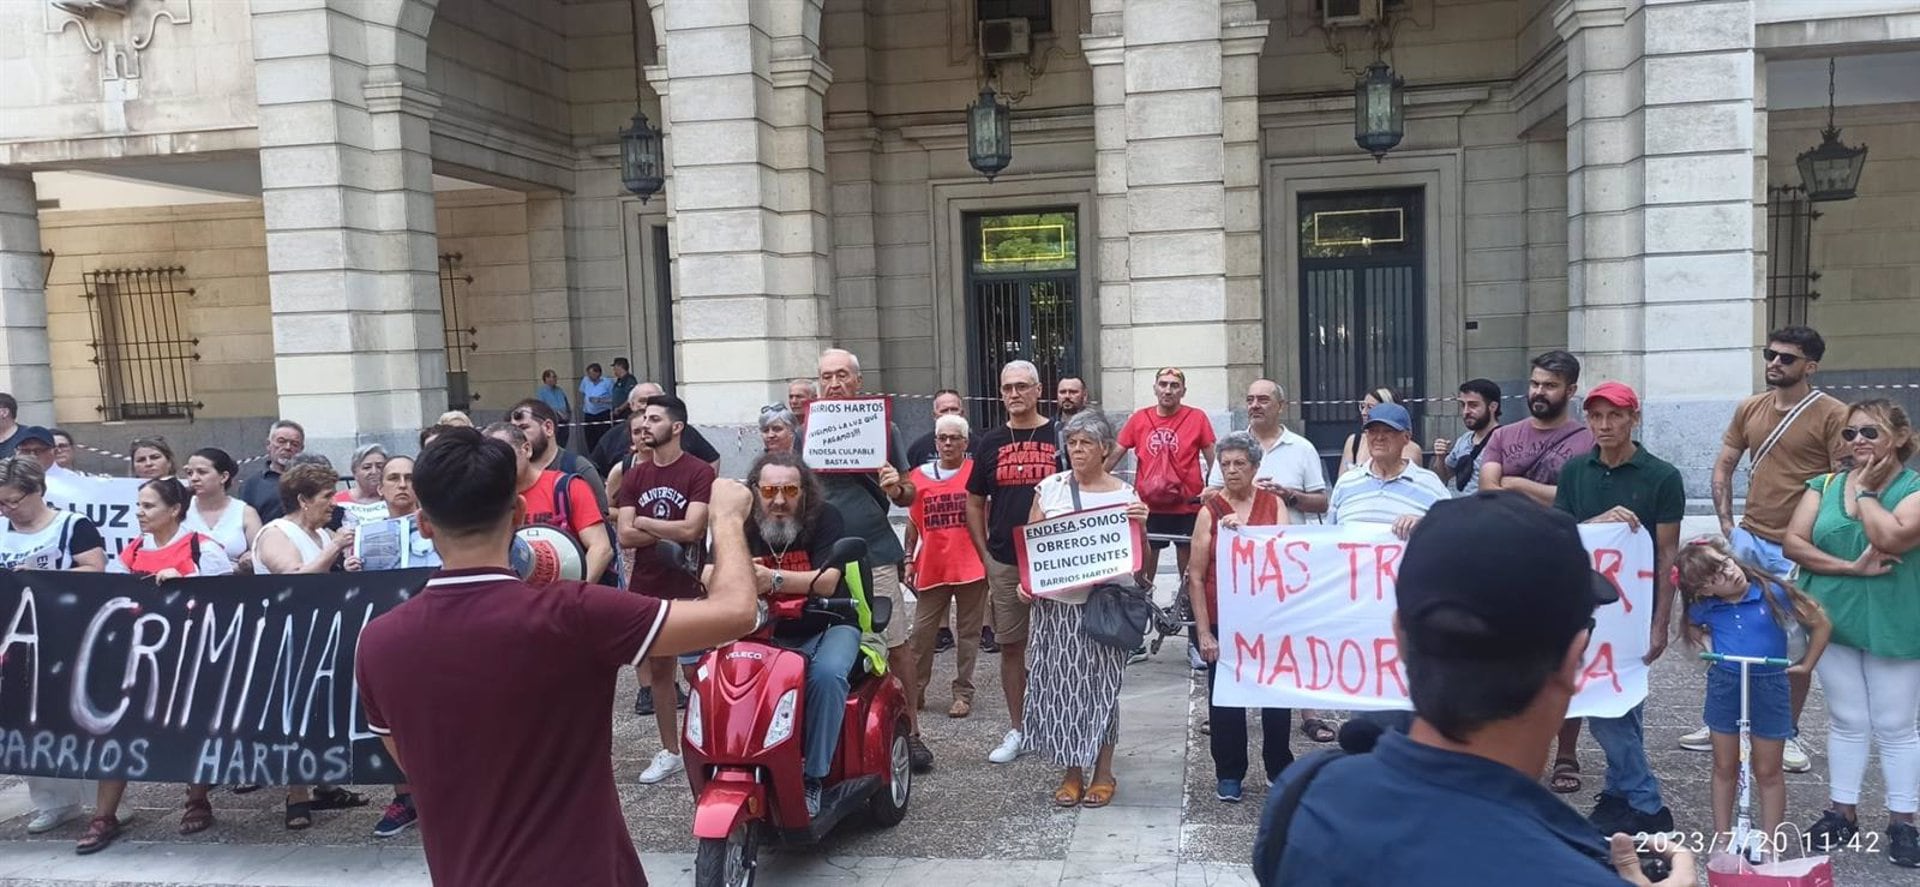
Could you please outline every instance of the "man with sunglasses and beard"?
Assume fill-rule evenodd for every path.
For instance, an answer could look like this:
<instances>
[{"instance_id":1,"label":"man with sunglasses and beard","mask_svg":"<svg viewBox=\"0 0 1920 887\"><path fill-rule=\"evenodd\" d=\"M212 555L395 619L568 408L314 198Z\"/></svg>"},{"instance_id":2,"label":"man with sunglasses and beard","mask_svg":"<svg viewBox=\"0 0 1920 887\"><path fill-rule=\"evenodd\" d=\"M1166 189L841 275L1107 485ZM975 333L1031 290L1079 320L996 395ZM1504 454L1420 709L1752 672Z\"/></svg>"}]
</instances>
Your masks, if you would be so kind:
<instances>
[{"instance_id":1,"label":"man with sunglasses and beard","mask_svg":"<svg viewBox=\"0 0 1920 887\"><path fill-rule=\"evenodd\" d=\"M1841 435L1849 413L1845 403L1810 386L1827 346L1819 332L1804 326L1787 326L1771 333L1762 352L1767 390L1743 401L1735 408L1712 472L1711 493L1721 532L1727 537L1735 556L1779 576L1790 576L1797 567L1783 553L1782 540L1808 479L1840 470L1849 450ZM1735 525L1733 506L1733 477L1743 455L1749 455L1749 485L1741 520ZM1811 675L1789 673L1792 718L1796 729L1810 689ZM1787 739L1782 762L1788 772L1807 772L1812 762L1795 738ZM1705 727L1680 737L1682 749L1711 751L1710 735Z\"/></svg>"},{"instance_id":2,"label":"man with sunglasses and beard","mask_svg":"<svg viewBox=\"0 0 1920 887\"><path fill-rule=\"evenodd\" d=\"M793 453L765 453L752 465L747 483L755 498L746 530L747 546L760 594L808 594L821 597L846 597L840 565L829 562L833 545L847 533L840 513L827 499L817 476ZM861 627L836 621L826 614L809 613L803 618L780 623L774 630L775 641L804 655L808 659L803 727L803 774L808 814L819 813L823 780L829 773L843 723L851 671L861 648Z\"/></svg>"}]
</instances>

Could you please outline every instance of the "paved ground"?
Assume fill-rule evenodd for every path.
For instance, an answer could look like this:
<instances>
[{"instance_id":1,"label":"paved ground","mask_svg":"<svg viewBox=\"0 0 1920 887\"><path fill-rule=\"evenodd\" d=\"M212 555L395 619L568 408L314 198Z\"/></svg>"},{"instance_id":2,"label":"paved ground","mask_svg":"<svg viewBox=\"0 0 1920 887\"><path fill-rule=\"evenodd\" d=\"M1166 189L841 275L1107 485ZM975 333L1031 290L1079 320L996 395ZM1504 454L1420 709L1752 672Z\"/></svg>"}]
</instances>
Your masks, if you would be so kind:
<instances>
[{"instance_id":1,"label":"paved ground","mask_svg":"<svg viewBox=\"0 0 1920 887\"><path fill-rule=\"evenodd\" d=\"M1118 796L1107 810L1057 811L1048 803L1058 775L1034 757L1001 767L984 761L1006 727L995 656L982 655L974 716L960 721L944 717L954 657L940 656L922 732L938 757L936 772L917 780L909 819L891 830L849 821L821 847L779 851L765 862L766 883L777 885L1020 885L1251 885L1246 867L1265 787L1256 761L1245 804L1227 806L1213 799L1213 771L1205 737L1198 732L1199 688L1185 665L1184 644L1174 641L1149 662L1129 668L1123 694ZM278 803L268 791L245 797L216 793L218 826L203 835L183 839L174 833L180 790L171 786L136 786L128 795L139 816L129 837L104 854L78 859L70 850L79 823L44 839L25 836L25 788L0 782L0 835L0 884L147 884L400 885L428 883L416 833L381 842L367 834L378 810L326 814L305 834L283 831ZM691 884L690 795L683 780L638 787L635 778L657 747L653 719L633 716L629 681L616 720L615 761L629 826L654 884ZM1647 723L1649 750L1682 830L1708 830L1708 756L1677 749L1676 738L1698 723L1701 670L1678 654L1656 665ZM1825 801L1825 714L1817 692L1804 720L1815 771L1789 777L1791 819L1809 823ZM1891 867L1880 853L1853 853L1837 858L1838 883L1850 885L1916 885L1920 874ZM1885 824L1877 767L1870 773L1861 819L1872 826ZM1588 739L1581 755L1589 774L1588 792L1570 798L1589 806L1604 759ZM1294 732L1296 753L1312 745Z\"/></svg>"}]
</instances>

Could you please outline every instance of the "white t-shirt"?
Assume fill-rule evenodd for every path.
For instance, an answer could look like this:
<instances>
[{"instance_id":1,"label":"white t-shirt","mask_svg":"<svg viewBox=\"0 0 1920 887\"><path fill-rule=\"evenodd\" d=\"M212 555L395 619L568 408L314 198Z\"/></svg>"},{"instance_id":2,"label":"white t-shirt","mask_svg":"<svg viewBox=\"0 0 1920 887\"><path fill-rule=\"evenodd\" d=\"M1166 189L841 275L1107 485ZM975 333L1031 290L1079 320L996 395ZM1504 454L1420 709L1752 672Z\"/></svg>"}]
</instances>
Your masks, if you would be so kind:
<instances>
[{"instance_id":1,"label":"white t-shirt","mask_svg":"<svg viewBox=\"0 0 1920 887\"><path fill-rule=\"evenodd\" d=\"M1318 493L1328 489L1322 461L1313 444L1305 438L1283 427L1282 433L1272 448L1264 450L1255 474L1256 480L1267 479L1280 486L1308 493ZM1222 488L1226 485L1217 459L1205 483L1211 488ZM1311 518L1296 508L1289 506L1287 510L1292 524L1301 524L1318 521L1317 514Z\"/></svg>"},{"instance_id":2,"label":"white t-shirt","mask_svg":"<svg viewBox=\"0 0 1920 887\"><path fill-rule=\"evenodd\" d=\"M1099 492L1082 489L1080 493L1080 507L1076 508L1070 482L1073 474L1069 471L1055 474L1044 479L1035 487L1035 495L1043 516L1049 518L1073 512L1118 505L1129 505L1139 500L1134 488L1122 481L1118 490ZM1089 589L1054 596L1047 599L1066 604L1084 604L1089 596Z\"/></svg>"},{"instance_id":3,"label":"white t-shirt","mask_svg":"<svg viewBox=\"0 0 1920 887\"><path fill-rule=\"evenodd\" d=\"M21 532L0 521L6 531L0 533L0 569L64 570L73 569L75 555L97 549L104 551L104 538L90 520L74 512L56 510L54 519L45 526L32 532Z\"/></svg>"}]
</instances>

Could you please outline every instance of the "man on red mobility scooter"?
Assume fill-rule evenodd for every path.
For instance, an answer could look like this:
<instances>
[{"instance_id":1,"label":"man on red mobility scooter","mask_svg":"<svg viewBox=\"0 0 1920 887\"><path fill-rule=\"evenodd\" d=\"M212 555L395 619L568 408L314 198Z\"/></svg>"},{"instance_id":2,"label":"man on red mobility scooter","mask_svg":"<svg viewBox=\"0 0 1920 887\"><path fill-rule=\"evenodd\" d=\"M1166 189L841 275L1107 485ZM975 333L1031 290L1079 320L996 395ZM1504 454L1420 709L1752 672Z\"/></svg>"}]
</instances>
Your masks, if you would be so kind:
<instances>
[{"instance_id":1,"label":"man on red mobility scooter","mask_svg":"<svg viewBox=\"0 0 1920 887\"><path fill-rule=\"evenodd\" d=\"M771 827L774 836L797 844L816 841L841 819L864 806L885 826L904 818L911 779L905 691L898 677L887 673L885 655L862 645L864 635L881 631L892 614L886 598L867 600L862 539L842 537L842 519L824 498L813 472L791 453L762 455L749 473L748 486L756 498L744 532L767 615L752 636L709 653L696 673L685 729L687 770L696 798L695 833L702 839L695 884L751 884L759 824Z\"/></svg>"}]
</instances>

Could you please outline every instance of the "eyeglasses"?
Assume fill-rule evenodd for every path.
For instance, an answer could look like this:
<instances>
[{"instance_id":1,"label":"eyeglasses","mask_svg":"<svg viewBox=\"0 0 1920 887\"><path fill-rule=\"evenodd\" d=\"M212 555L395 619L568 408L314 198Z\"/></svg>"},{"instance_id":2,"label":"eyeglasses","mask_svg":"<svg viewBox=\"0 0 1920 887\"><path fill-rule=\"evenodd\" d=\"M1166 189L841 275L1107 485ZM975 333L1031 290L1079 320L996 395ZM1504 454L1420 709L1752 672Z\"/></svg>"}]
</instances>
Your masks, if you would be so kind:
<instances>
[{"instance_id":1,"label":"eyeglasses","mask_svg":"<svg viewBox=\"0 0 1920 887\"><path fill-rule=\"evenodd\" d=\"M0 511L13 511L19 507L26 497L23 495L10 500L0 499Z\"/></svg>"},{"instance_id":2,"label":"eyeglasses","mask_svg":"<svg viewBox=\"0 0 1920 887\"><path fill-rule=\"evenodd\" d=\"M936 441L941 442L961 442L966 440L965 435L949 434L936 435Z\"/></svg>"},{"instance_id":3,"label":"eyeglasses","mask_svg":"<svg viewBox=\"0 0 1920 887\"><path fill-rule=\"evenodd\" d=\"M1765 349L1762 353L1765 361L1770 364L1777 362L1784 366L1791 366L1804 359L1802 356L1781 352L1771 349Z\"/></svg>"},{"instance_id":4,"label":"eyeglasses","mask_svg":"<svg viewBox=\"0 0 1920 887\"><path fill-rule=\"evenodd\" d=\"M760 495L764 499L771 500L781 496L791 499L797 499L801 492L801 488L798 484L768 485L763 484L758 487Z\"/></svg>"},{"instance_id":5,"label":"eyeglasses","mask_svg":"<svg viewBox=\"0 0 1920 887\"><path fill-rule=\"evenodd\" d=\"M1003 383L1000 387L1000 391L1004 394L1021 394L1036 389L1038 386L1030 382L1016 382L1014 383Z\"/></svg>"},{"instance_id":6,"label":"eyeglasses","mask_svg":"<svg viewBox=\"0 0 1920 887\"><path fill-rule=\"evenodd\" d=\"M1852 442L1859 438L1863 438L1868 441L1875 441L1880 438L1881 430L1878 426L1868 425L1869 426L1847 427L1842 430L1841 435L1844 441Z\"/></svg>"}]
</instances>

